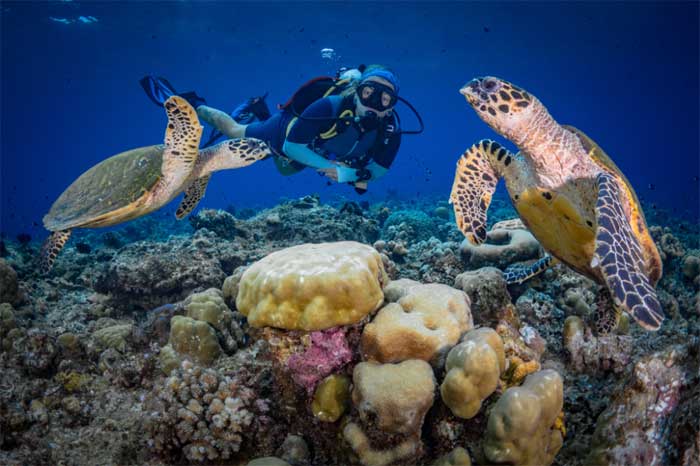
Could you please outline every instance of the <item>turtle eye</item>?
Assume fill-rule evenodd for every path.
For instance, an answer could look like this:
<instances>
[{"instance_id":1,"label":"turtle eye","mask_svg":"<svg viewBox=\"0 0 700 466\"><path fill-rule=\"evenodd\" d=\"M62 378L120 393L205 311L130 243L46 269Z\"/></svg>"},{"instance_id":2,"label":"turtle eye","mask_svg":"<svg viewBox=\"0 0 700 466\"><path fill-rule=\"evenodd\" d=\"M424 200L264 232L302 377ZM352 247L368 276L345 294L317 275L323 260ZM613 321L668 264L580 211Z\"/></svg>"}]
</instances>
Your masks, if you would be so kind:
<instances>
[{"instance_id":1,"label":"turtle eye","mask_svg":"<svg viewBox=\"0 0 700 466\"><path fill-rule=\"evenodd\" d=\"M488 77L483 80L482 84L482 88L488 92L494 92L500 88L500 84L498 80L496 78Z\"/></svg>"}]
</instances>

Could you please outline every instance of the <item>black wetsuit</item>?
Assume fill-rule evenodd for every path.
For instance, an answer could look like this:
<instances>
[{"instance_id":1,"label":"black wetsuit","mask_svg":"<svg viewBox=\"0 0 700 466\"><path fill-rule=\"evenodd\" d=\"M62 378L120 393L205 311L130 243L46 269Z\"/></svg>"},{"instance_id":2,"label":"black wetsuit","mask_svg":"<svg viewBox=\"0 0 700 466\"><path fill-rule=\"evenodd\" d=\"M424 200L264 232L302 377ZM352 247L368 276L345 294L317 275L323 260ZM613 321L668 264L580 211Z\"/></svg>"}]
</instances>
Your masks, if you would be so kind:
<instances>
[{"instance_id":1,"label":"black wetsuit","mask_svg":"<svg viewBox=\"0 0 700 466\"><path fill-rule=\"evenodd\" d=\"M284 155L283 148L285 141L308 145L311 149L329 159L339 161L353 168L361 168L373 161L387 170L394 161L400 145L401 137L394 117L390 116L388 121L375 120L375 125L338 118L347 115L353 116L354 105L351 98L344 98L340 96L329 96L317 100L305 109L300 118L296 118L289 110L284 110L274 115L266 121L253 123L247 126L245 136L256 138L266 141L277 155Z\"/></svg>"}]
</instances>

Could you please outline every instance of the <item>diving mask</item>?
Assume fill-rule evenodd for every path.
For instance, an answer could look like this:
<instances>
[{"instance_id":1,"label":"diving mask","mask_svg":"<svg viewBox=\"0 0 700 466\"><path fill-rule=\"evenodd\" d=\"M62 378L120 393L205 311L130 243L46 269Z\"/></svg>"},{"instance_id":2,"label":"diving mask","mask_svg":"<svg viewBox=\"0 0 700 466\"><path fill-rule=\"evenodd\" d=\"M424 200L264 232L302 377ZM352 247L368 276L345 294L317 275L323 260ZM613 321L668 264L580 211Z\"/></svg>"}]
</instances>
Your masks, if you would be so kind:
<instances>
[{"instance_id":1,"label":"diving mask","mask_svg":"<svg viewBox=\"0 0 700 466\"><path fill-rule=\"evenodd\" d=\"M381 112L391 108L396 104L397 96L394 90L390 87L374 81L365 81L359 85L356 91L361 103L365 106L375 110Z\"/></svg>"}]
</instances>

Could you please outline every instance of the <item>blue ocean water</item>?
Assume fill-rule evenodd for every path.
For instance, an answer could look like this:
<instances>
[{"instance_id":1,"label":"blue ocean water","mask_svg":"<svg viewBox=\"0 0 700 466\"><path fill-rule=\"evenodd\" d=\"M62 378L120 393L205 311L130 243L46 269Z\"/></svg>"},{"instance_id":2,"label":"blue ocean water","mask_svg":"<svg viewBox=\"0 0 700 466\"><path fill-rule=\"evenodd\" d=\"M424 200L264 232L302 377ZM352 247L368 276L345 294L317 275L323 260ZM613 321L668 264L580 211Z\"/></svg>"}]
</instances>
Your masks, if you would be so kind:
<instances>
[{"instance_id":1,"label":"blue ocean water","mask_svg":"<svg viewBox=\"0 0 700 466\"><path fill-rule=\"evenodd\" d=\"M181 91L195 90L213 106L229 110L247 97L270 91L269 103L285 102L298 86L310 78L362 63L383 63L396 71L401 81L401 92L420 112L427 127L422 135L405 137L396 160L387 176L371 184L369 193L361 198L348 186L331 184L310 169L293 177L280 177L269 160L214 176L201 207L270 206L282 198L318 192L323 200L337 198L380 200L392 191L405 199L431 195L448 199L457 158L469 145L485 137L502 140L479 119L457 90L474 76L493 75L506 79L537 95L558 121L579 127L596 140L626 174L647 206L667 209L689 219L698 219L699 132L698 95L698 2L540 3L372 2L344 3L312 2L236 3L168 2L148 3L63 1L55 3L1 2L2 7L1 231L11 236L23 231L43 238L41 219L57 196L80 174L103 159L127 149L162 142L166 116L147 99L137 81L146 74L165 76ZM406 128L416 127L409 111L399 108ZM322 57L323 47L336 51L333 60ZM170 216L177 205L176 201L163 211Z\"/></svg>"}]
</instances>

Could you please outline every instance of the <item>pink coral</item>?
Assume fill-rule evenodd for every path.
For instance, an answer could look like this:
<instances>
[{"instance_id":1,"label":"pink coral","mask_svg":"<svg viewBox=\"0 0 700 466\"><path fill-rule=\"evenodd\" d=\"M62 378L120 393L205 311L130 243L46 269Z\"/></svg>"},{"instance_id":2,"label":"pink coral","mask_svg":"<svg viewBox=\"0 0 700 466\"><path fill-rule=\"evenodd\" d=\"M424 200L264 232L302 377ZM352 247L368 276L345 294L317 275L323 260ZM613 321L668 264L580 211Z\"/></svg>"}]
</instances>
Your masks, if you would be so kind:
<instances>
[{"instance_id":1,"label":"pink coral","mask_svg":"<svg viewBox=\"0 0 700 466\"><path fill-rule=\"evenodd\" d=\"M318 382L352 360L352 352L345 337L345 330L340 327L319 331L311 332L311 346L303 353L294 354L288 358L287 365L293 379L297 384L304 387L310 395Z\"/></svg>"}]
</instances>

